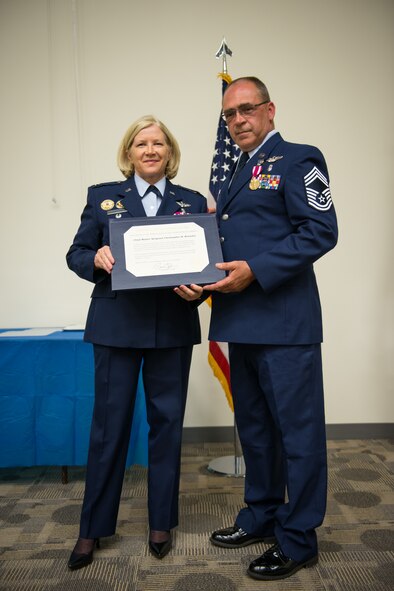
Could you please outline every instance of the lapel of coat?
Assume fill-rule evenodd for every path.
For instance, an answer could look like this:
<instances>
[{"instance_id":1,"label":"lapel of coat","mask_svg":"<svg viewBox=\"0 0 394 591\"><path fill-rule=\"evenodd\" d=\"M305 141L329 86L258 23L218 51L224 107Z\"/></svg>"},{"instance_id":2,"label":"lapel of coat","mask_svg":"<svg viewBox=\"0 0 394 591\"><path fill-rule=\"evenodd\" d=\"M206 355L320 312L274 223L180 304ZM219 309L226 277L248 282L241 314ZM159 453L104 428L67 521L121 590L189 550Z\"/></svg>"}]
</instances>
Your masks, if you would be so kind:
<instances>
[{"instance_id":1,"label":"lapel of coat","mask_svg":"<svg viewBox=\"0 0 394 591\"><path fill-rule=\"evenodd\" d=\"M228 198L229 186L230 180L234 173L236 166L235 162L232 167L230 172L226 178L221 188L220 188L216 203L216 208L218 215L222 211L227 202Z\"/></svg>"},{"instance_id":2,"label":"lapel of coat","mask_svg":"<svg viewBox=\"0 0 394 591\"><path fill-rule=\"evenodd\" d=\"M134 176L132 176L123 183L120 189L119 195L122 197L121 201L123 205L128 212L134 217L146 217L146 215L142 202L141 198L137 190L134 179Z\"/></svg>"},{"instance_id":3,"label":"lapel of coat","mask_svg":"<svg viewBox=\"0 0 394 591\"><path fill-rule=\"evenodd\" d=\"M176 201L181 201L181 197L178 193L178 188L174 185L167 179L166 184L165 190L162 201L156 215L172 215L181 209L180 205Z\"/></svg>"},{"instance_id":4,"label":"lapel of coat","mask_svg":"<svg viewBox=\"0 0 394 591\"><path fill-rule=\"evenodd\" d=\"M271 137L257 152L246 164L234 182L228 188L229 178L225 183L221 192L221 197L220 210L225 209L251 179L253 167L261 160L266 160L270 155L279 142L284 141L279 132Z\"/></svg>"}]
</instances>

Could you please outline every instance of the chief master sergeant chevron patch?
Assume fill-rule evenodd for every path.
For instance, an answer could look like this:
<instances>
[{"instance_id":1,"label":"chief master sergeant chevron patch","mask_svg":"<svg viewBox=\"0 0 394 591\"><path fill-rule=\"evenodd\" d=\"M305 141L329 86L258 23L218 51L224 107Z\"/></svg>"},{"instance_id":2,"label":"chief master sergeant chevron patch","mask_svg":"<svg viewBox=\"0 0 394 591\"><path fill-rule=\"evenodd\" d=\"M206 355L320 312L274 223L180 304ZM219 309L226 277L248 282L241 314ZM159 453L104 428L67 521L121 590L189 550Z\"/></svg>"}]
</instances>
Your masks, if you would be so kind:
<instances>
[{"instance_id":1,"label":"chief master sergeant chevron patch","mask_svg":"<svg viewBox=\"0 0 394 591\"><path fill-rule=\"evenodd\" d=\"M315 166L304 178L306 192L308 204L318 210L323 211L328 211L332 205L331 193L328 181L324 174Z\"/></svg>"}]
</instances>

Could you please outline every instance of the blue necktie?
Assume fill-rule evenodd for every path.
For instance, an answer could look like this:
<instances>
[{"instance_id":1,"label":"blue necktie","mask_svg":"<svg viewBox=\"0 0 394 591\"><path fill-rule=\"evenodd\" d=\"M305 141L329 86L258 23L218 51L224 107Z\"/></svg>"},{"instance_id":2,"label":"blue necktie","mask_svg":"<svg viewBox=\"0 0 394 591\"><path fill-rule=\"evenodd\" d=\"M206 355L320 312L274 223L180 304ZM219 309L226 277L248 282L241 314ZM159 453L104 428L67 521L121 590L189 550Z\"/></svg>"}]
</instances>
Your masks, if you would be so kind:
<instances>
[{"instance_id":1,"label":"blue necktie","mask_svg":"<svg viewBox=\"0 0 394 591\"><path fill-rule=\"evenodd\" d=\"M145 196L150 192L156 193L157 197L162 198L162 196L158 188L154 185L150 185L146 190L143 196L143 197Z\"/></svg>"},{"instance_id":2,"label":"blue necktie","mask_svg":"<svg viewBox=\"0 0 394 591\"><path fill-rule=\"evenodd\" d=\"M249 160L249 156L248 152L243 152L240 158L236 169L232 178L231 184L232 183L233 184L245 165L248 160Z\"/></svg>"},{"instance_id":3,"label":"blue necktie","mask_svg":"<svg viewBox=\"0 0 394 591\"><path fill-rule=\"evenodd\" d=\"M154 185L150 185L145 192L142 198L142 204L144 208L145 212L148 217L156 215L161 203L162 196L158 188ZM147 201L145 198L149 193L153 193L156 197L149 196Z\"/></svg>"}]
</instances>

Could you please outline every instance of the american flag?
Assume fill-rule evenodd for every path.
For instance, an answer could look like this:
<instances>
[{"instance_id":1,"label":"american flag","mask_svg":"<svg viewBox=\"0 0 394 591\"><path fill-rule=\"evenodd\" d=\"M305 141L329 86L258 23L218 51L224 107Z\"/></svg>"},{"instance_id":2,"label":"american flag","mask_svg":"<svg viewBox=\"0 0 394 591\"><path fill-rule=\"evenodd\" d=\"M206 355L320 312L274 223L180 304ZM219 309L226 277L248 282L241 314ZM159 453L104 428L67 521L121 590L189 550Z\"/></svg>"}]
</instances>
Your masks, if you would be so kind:
<instances>
[{"instance_id":1,"label":"american flag","mask_svg":"<svg viewBox=\"0 0 394 591\"><path fill-rule=\"evenodd\" d=\"M240 152L238 147L232 140L228 131L227 124L220 113L218 125L214 152L212 161L210 178L209 183L209 192L212 199L210 205L214 206L221 188L228 175L232 169L233 165L237 160ZM222 82L222 95L231 79L227 76Z\"/></svg>"},{"instance_id":2,"label":"american flag","mask_svg":"<svg viewBox=\"0 0 394 591\"><path fill-rule=\"evenodd\" d=\"M221 114L220 113L218 125L214 152L209 183L209 195L208 200L210 207L214 207L222 186L239 156L239 149L234 143L229 134L227 126ZM214 374L220 382L225 392L229 405L233 411L233 404L231 392L228 348L228 344L214 341L210 341L209 346L208 361L212 369ZM231 79L227 74L221 74L222 80L222 95Z\"/></svg>"}]
</instances>

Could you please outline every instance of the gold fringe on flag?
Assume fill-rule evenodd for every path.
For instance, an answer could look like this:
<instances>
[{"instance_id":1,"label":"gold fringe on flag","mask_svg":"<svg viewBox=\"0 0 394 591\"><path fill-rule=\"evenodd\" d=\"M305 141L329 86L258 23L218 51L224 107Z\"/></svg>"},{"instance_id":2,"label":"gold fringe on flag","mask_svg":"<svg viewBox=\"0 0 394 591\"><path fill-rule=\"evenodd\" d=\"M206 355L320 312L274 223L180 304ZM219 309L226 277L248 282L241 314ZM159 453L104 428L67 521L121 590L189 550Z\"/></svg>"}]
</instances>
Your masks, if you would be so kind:
<instances>
[{"instance_id":1,"label":"gold fringe on flag","mask_svg":"<svg viewBox=\"0 0 394 591\"><path fill-rule=\"evenodd\" d=\"M231 76L227 73L226 73L223 72L218 74L218 78L220 78L229 84L233 81L232 80Z\"/></svg>"},{"instance_id":2,"label":"gold fringe on flag","mask_svg":"<svg viewBox=\"0 0 394 591\"><path fill-rule=\"evenodd\" d=\"M208 351L208 362L212 370L214 375L218 380L222 387L225 393L227 401L232 412L234 412L234 408L232 395L229 384L225 375L222 370L217 361L210 351ZM211 296L204 301L211 309L212 305L212 298Z\"/></svg>"},{"instance_id":3,"label":"gold fringe on flag","mask_svg":"<svg viewBox=\"0 0 394 591\"><path fill-rule=\"evenodd\" d=\"M233 413L234 411L234 407L233 402L232 395L229 388L229 385L221 369L212 354L209 351L208 356L208 362L212 369L214 375L219 381L225 393L227 401L229 405Z\"/></svg>"}]
</instances>

